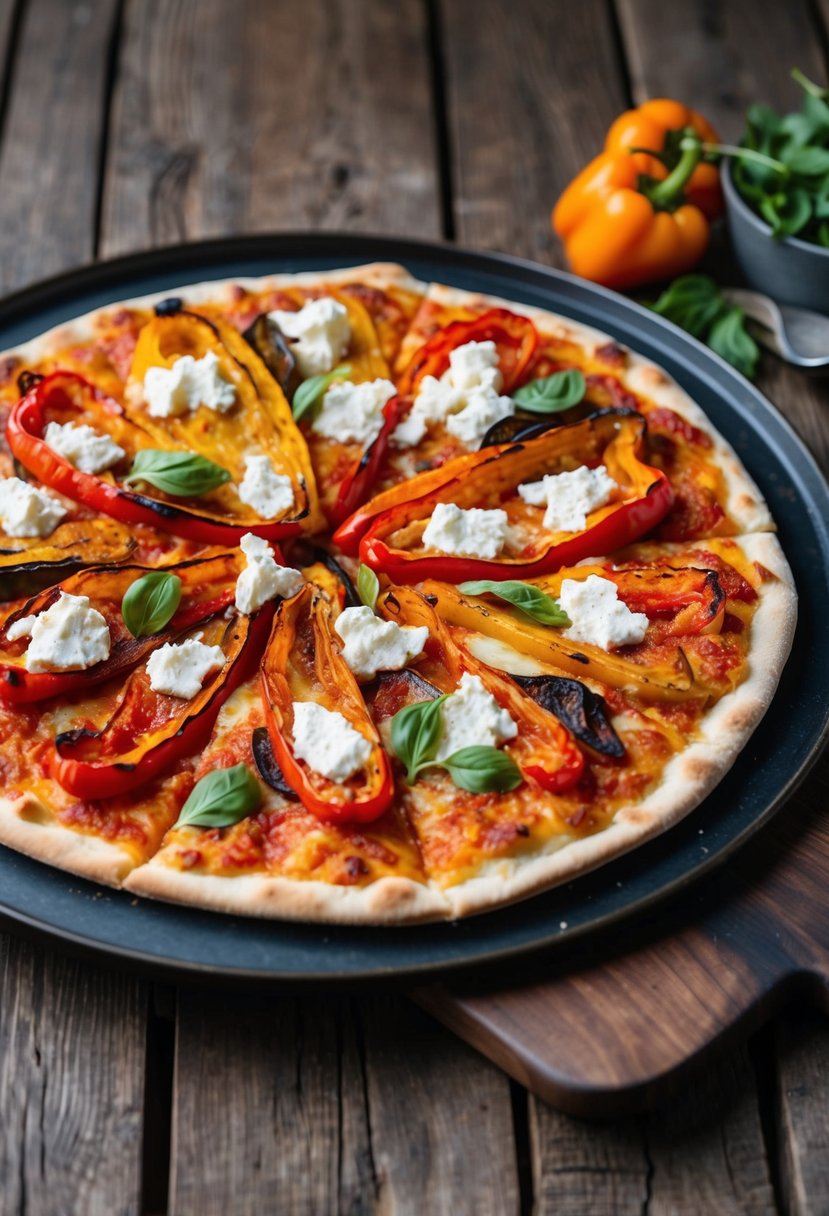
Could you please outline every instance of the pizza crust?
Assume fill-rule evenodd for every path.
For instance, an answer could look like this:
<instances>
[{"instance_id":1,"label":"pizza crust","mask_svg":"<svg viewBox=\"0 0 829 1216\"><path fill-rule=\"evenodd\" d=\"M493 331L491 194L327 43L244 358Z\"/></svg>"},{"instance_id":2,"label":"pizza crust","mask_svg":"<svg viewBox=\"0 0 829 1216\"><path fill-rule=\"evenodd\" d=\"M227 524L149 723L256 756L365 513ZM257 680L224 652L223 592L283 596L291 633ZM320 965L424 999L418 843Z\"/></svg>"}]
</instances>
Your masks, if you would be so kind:
<instances>
[{"instance_id":1,"label":"pizza crust","mask_svg":"<svg viewBox=\"0 0 829 1216\"><path fill-rule=\"evenodd\" d=\"M27 793L15 799L0 796L0 843L28 856L92 881L114 887L120 887L135 864L134 856L118 843L65 827L56 821L51 813L34 795Z\"/></svg>"}]
</instances>

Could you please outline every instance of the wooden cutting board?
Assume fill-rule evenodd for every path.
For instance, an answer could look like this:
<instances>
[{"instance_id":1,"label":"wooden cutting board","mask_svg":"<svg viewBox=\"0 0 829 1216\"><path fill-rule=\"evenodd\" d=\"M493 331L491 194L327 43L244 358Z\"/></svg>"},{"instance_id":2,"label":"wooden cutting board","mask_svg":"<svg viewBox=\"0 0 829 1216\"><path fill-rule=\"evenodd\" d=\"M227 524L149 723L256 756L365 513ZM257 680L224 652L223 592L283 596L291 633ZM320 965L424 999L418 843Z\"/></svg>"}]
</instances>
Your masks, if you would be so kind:
<instances>
[{"instance_id":1,"label":"wooden cutting board","mask_svg":"<svg viewBox=\"0 0 829 1216\"><path fill-rule=\"evenodd\" d=\"M823 762L802 789L751 842L713 874L670 903L658 903L649 914L571 946L566 954L558 952L515 967L496 984L456 983L421 988L413 994L417 1002L538 1096L569 1113L586 1116L612 1115L666 1101L693 1068L708 1063L713 1053L791 1000L816 1000L829 1007L829 764Z\"/></svg>"}]
</instances>

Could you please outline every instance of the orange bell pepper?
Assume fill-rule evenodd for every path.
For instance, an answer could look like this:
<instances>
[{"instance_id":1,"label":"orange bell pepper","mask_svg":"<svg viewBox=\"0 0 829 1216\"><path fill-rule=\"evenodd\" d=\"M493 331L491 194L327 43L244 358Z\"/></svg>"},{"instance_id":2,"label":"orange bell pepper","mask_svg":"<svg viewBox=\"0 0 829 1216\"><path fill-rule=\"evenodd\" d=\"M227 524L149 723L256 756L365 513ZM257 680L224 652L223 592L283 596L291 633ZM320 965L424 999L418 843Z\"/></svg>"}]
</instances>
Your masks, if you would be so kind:
<instances>
[{"instance_id":1,"label":"orange bell pepper","mask_svg":"<svg viewBox=\"0 0 829 1216\"><path fill-rule=\"evenodd\" d=\"M716 133L700 115L675 102L659 99L620 116L610 129L604 151L590 162L565 190L552 212L552 227L563 240L570 267L577 275L620 290L658 279L669 279L692 269L708 245L709 222L722 208L717 168L702 158L716 143Z\"/></svg>"}]
</instances>

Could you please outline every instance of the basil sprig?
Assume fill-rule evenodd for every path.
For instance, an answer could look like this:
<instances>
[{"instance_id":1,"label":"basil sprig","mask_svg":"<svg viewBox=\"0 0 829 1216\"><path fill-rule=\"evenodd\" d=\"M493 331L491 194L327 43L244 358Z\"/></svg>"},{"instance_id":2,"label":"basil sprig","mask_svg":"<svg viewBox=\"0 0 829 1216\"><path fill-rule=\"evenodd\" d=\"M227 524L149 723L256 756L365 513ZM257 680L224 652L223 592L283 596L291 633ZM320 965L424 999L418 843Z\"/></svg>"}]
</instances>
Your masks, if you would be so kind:
<instances>
[{"instance_id":1,"label":"basil sprig","mask_svg":"<svg viewBox=\"0 0 829 1216\"><path fill-rule=\"evenodd\" d=\"M513 393L512 398L524 410L534 413L547 414L560 412L577 404L583 400L586 390L586 381L582 372L574 369L556 372L549 376L533 380Z\"/></svg>"},{"instance_id":2,"label":"basil sprig","mask_svg":"<svg viewBox=\"0 0 829 1216\"><path fill-rule=\"evenodd\" d=\"M356 582L358 595L364 605L374 610L380 589L378 577L374 571L366 565L361 563L358 573Z\"/></svg>"},{"instance_id":3,"label":"basil sprig","mask_svg":"<svg viewBox=\"0 0 829 1216\"><path fill-rule=\"evenodd\" d=\"M431 766L445 767L457 787L472 792L503 792L517 787L522 781L520 770L510 757L495 747L482 745L471 746L460 749L441 761L434 760L442 732L441 706L449 694L444 694L432 700L419 702L405 707L394 716L391 723L391 741L394 752L407 768L407 784L412 784L422 769Z\"/></svg>"},{"instance_id":4,"label":"basil sprig","mask_svg":"<svg viewBox=\"0 0 829 1216\"><path fill-rule=\"evenodd\" d=\"M146 448L137 452L129 473L123 479L124 485L139 481L146 482L170 495L180 497L196 497L204 494L231 480L229 471L212 461L195 453L183 451L171 451Z\"/></svg>"},{"instance_id":5,"label":"basil sprig","mask_svg":"<svg viewBox=\"0 0 829 1216\"><path fill-rule=\"evenodd\" d=\"M350 374L352 368L348 365L343 365L326 374L315 375L302 382L295 391L292 402L292 411L294 419L298 421L315 408L327 390L335 380L344 378Z\"/></svg>"},{"instance_id":6,"label":"basil sprig","mask_svg":"<svg viewBox=\"0 0 829 1216\"><path fill-rule=\"evenodd\" d=\"M712 279L703 275L693 274L679 277L668 287L651 307L656 312L707 344L750 380L754 378L760 353L756 343L747 330L742 309L729 305Z\"/></svg>"},{"instance_id":7,"label":"basil sprig","mask_svg":"<svg viewBox=\"0 0 829 1216\"><path fill-rule=\"evenodd\" d=\"M180 603L182 591L181 579L177 575L163 571L153 571L139 578L129 586L122 600L121 609L123 620L133 637L149 636L158 632L171 620Z\"/></svg>"},{"instance_id":8,"label":"basil sprig","mask_svg":"<svg viewBox=\"0 0 829 1216\"><path fill-rule=\"evenodd\" d=\"M210 772L197 783L186 801L174 826L225 827L235 824L257 809L261 801L262 794L260 785L252 773L243 762L234 766Z\"/></svg>"},{"instance_id":9,"label":"basil sprig","mask_svg":"<svg viewBox=\"0 0 829 1216\"><path fill-rule=\"evenodd\" d=\"M502 580L470 580L459 585L459 590L470 595L492 594L516 607L526 615L543 624L553 626L568 626L573 623L556 600L536 586L516 580Z\"/></svg>"}]
</instances>

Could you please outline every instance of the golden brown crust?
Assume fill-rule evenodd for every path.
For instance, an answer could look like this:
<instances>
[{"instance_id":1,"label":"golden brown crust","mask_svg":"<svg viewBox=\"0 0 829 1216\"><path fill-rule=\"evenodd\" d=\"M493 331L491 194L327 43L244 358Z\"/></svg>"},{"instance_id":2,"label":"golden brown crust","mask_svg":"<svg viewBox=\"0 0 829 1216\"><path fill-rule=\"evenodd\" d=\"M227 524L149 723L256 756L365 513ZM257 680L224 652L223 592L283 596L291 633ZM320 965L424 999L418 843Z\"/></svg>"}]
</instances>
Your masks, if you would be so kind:
<instances>
[{"instance_id":1,"label":"golden brown crust","mask_svg":"<svg viewBox=\"0 0 829 1216\"><path fill-rule=\"evenodd\" d=\"M120 845L86 833L75 831L60 824L40 801L29 793L14 799L0 797L0 843L31 857L95 882L114 887L121 886L135 862L131 854Z\"/></svg>"}]
</instances>

